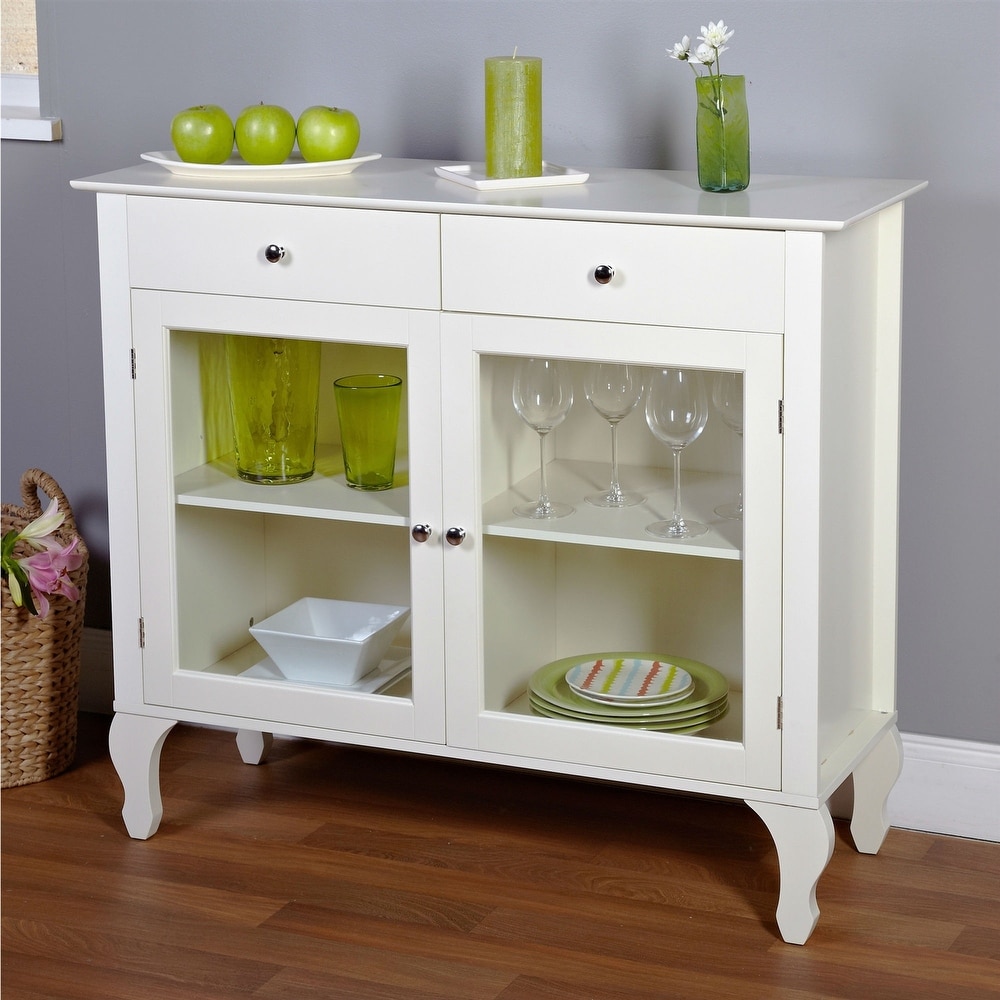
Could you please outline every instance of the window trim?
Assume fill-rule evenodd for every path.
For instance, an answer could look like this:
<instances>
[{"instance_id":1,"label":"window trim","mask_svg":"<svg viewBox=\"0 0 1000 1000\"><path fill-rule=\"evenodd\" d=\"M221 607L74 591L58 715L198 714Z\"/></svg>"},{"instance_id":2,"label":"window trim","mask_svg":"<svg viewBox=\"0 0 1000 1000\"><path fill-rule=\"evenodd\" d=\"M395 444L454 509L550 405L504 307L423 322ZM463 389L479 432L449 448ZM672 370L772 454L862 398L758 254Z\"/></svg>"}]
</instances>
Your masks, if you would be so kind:
<instances>
[{"instance_id":1,"label":"window trim","mask_svg":"<svg viewBox=\"0 0 1000 1000\"><path fill-rule=\"evenodd\" d=\"M42 116L40 110L38 76L25 74L2 74L2 109L0 113L0 138L39 141L59 141L62 137L62 119Z\"/></svg>"}]
</instances>

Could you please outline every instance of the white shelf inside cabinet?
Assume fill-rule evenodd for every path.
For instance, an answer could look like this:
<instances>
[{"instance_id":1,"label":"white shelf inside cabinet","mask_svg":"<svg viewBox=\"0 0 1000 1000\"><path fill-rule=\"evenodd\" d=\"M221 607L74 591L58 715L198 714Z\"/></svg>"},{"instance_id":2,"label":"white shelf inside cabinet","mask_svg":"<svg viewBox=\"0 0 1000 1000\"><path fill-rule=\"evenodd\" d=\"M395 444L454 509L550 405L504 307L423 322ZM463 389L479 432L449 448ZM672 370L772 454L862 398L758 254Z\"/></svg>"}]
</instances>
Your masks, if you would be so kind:
<instances>
[{"instance_id":1,"label":"white shelf inside cabinet","mask_svg":"<svg viewBox=\"0 0 1000 1000\"><path fill-rule=\"evenodd\" d=\"M688 541L666 541L647 534L647 525L670 517L673 509L673 481L671 470L620 465L619 478L624 490L640 492L647 498L642 504L620 509L599 508L586 502L586 495L606 490L610 480L609 463L556 460L546 466L549 498L572 504L575 512L562 518L533 520L513 514L513 507L538 498L539 477L537 472L515 484L512 488L490 499L483 507L483 534L547 540L568 543L653 551L668 551L713 558L739 560L742 556L742 521L717 516L713 508L732 501L739 491L739 476L682 470L681 487L682 511L685 517L707 524L709 531Z\"/></svg>"},{"instance_id":2,"label":"white shelf inside cabinet","mask_svg":"<svg viewBox=\"0 0 1000 1000\"><path fill-rule=\"evenodd\" d=\"M321 450L314 476L302 482L283 486L254 484L239 478L231 455L184 472L175 477L176 500L179 505L258 512L292 516L406 526L409 522L409 494L405 461L397 463L395 479L401 484L385 491L362 491L347 487L342 470L342 464L327 450Z\"/></svg>"},{"instance_id":3,"label":"white shelf inside cabinet","mask_svg":"<svg viewBox=\"0 0 1000 1000\"><path fill-rule=\"evenodd\" d=\"M269 687L293 688L345 697L360 697L367 698L388 696L407 698L411 697L411 682L409 672L375 692L365 692L328 684L311 684L307 682L284 678L245 676L246 671L258 664L266 654L256 642L251 641L227 656L205 667L199 672L227 677L240 684ZM398 659L409 655L407 650L401 647L391 647L386 659Z\"/></svg>"}]
</instances>

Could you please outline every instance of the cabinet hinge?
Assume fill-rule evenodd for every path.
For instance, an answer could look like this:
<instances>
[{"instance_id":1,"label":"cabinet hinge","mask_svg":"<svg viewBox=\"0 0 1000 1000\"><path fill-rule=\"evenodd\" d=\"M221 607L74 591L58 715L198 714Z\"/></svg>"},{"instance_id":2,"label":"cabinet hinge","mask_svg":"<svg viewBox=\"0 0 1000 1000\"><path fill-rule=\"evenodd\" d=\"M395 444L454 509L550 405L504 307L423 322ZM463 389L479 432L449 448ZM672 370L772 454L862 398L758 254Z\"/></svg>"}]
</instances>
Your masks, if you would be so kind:
<instances>
[{"instance_id":1,"label":"cabinet hinge","mask_svg":"<svg viewBox=\"0 0 1000 1000\"><path fill-rule=\"evenodd\" d=\"M783 433L783 426L784 422L783 415L783 399L778 399L778 418L777 422L779 435Z\"/></svg>"},{"instance_id":2,"label":"cabinet hinge","mask_svg":"<svg viewBox=\"0 0 1000 1000\"><path fill-rule=\"evenodd\" d=\"M138 622L138 640L140 649L144 648L145 644L145 634L144 621L143 617L139 617Z\"/></svg>"},{"instance_id":3,"label":"cabinet hinge","mask_svg":"<svg viewBox=\"0 0 1000 1000\"><path fill-rule=\"evenodd\" d=\"M781 696L777 696L776 713L776 727L780 732L783 728L783 701Z\"/></svg>"},{"instance_id":4,"label":"cabinet hinge","mask_svg":"<svg viewBox=\"0 0 1000 1000\"><path fill-rule=\"evenodd\" d=\"M136 353L133 347L130 351L131 377L133 381L136 379Z\"/></svg>"}]
</instances>

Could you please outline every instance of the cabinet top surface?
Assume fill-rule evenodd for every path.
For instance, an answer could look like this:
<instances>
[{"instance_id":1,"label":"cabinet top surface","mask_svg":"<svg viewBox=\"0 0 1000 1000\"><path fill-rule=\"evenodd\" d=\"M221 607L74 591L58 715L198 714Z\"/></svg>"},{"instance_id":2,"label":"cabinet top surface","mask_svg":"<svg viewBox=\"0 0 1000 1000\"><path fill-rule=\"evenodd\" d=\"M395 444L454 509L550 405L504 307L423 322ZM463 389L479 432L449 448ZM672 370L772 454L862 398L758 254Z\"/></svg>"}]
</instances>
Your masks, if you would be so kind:
<instances>
[{"instance_id":1,"label":"cabinet top surface","mask_svg":"<svg viewBox=\"0 0 1000 1000\"><path fill-rule=\"evenodd\" d=\"M837 231L922 189L927 182L911 180L754 175L747 191L717 195L700 190L694 172L609 168L594 168L586 184L483 192L465 187L435 174L436 161L382 158L339 177L240 179L235 175L195 177L173 174L158 164L146 163L73 181L74 188L116 194L257 203L588 221L707 226L729 228L817 231Z\"/></svg>"}]
</instances>

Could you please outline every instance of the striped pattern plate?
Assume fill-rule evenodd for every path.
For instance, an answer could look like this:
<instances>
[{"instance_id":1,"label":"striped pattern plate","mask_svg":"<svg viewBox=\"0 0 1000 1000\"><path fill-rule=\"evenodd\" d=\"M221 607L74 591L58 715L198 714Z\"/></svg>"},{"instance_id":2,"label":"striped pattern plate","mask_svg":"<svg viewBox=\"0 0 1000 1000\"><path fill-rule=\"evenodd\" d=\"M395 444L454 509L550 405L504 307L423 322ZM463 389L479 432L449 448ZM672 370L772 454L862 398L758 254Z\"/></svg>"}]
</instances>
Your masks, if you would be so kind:
<instances>
[{"instance_id":1,"label":"striped pattern plate","mask_svg":"<svg viewBox=\"0 0 1000 1000\"><path fill-rule=\"evenodd\" d=\"M628 704L663 705L682 699L693 690L694 682L690 674L668 659L650 659L634 657L617 657L588 660L571 667L566 674L566 682L572 690L581 696L593 701Z\"/></svg>"}]
</instances>

